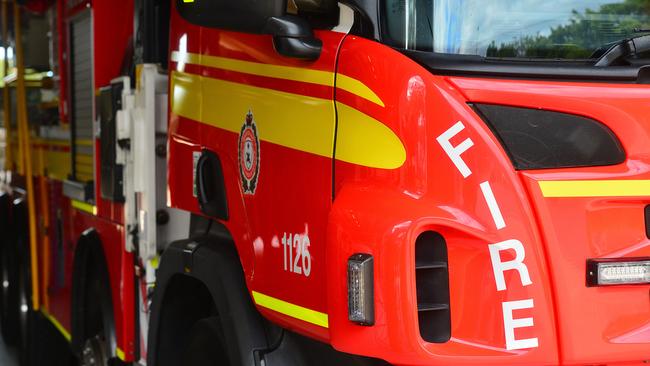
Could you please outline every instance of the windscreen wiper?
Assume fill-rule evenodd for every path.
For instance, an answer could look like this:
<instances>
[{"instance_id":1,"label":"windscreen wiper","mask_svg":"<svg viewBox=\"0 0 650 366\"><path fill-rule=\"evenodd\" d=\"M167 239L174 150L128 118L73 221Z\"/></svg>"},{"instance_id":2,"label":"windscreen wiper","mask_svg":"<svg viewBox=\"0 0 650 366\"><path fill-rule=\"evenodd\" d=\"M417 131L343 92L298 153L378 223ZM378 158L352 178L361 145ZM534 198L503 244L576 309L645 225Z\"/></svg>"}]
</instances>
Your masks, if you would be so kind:
<instances>
[{"instance_id":1,"label":"windscreen wiper","mask_svg":"<svg viewBox=\"0 0 650 366\"><path fill-rule=\"evenodd\" d=\"M650 34L647 34L621 40L613 44L597 61L594 66L599 67L604 67L616 65L621 60L632 57L645 52L650 51ZM635 33L646 33L650 31L645 29L635 29Z\"/></svg>"}]
</instances>

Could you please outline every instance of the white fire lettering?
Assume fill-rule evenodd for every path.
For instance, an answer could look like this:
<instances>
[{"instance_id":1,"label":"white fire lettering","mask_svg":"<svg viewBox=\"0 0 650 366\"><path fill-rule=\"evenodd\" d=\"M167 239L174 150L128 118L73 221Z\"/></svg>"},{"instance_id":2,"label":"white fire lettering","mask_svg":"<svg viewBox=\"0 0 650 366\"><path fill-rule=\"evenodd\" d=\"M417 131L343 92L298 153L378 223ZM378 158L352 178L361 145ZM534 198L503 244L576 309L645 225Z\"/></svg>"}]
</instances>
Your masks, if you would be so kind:
<instances>
[{"instance_id":1,"label":"white fire lettering","mask_svg":"<svg viewBox=\"0 0 650 366\"><path fill-rule=\"evenodd\" d=\"M529 272L525 262L525 247L519 240L511 239L493 244L488 244L488 249L492 265L497 291L503 291L507 289L504 272L512 270L516 270L523 286L527 286L532 284ZM514 310L534 309L533 299L506 301L502 302L502 309L506 346L507 350L534 348L538 347L538 338L516 339L515 334L515 329L535 326L532 317L514 318L513 314ZM461 174L466 179L473 173L462 158L462 154L467 152L474 144L470 138L466 138L458 146L453 146L449 141L466 128L460 120L438 137L437 141ZM507 226L489 181L484 181L479 186L497 230L503 229ZM514 250L515 259L507 261L502 261L500 252Z\"/></svg>"},{"instance_id":2,"label":"white fire lettering","mask_svg":"<svg viewBox=\"0 0 650 366\"><path fill-rule=\"evenodd\" d=\"M524 263L525 255L525 250L521 242L515 239L511 239L498 243L488 245L493 269L497 290L498 291L506 290L506 285L504 277L504 272L508 270L515 270L518 272L521 279L522 286L527 286L532 284L527 267ZM510 261L502 262L501 259L500 253L507 250L514 250L516 258Z\"/></svg>"},{"instance_id":3,"label":"white fire lettering","mask_svg":"<svg viewBox=\"0 0 650 366\"><path fill-rule=\"evenodd\" d=\"M509 350L532 348L538 347L538 338L516 339L514 332L515 328L531 327L535 325L532 317L513 319L513 311L523 309L532 309L534 305L533 299L526 299L528 300L510 301L504 302L502 303L504 322L504 326L506 341L506 348Z\"/></svg>"},{"instance_id":4,"label":"white fire lettering","mask_svg":"<svg viewBox=\"0 0 650 366\"><path fill-rule=\"evenodd\" d=\"M472 172L463 160L461 154L465 152L474 145L473 141L468 138L455 147L450 143L450 140L465 128L462 122L460 120L437 138L438 142L465 179L472 174Z\"/></svg>"}]
</instances>

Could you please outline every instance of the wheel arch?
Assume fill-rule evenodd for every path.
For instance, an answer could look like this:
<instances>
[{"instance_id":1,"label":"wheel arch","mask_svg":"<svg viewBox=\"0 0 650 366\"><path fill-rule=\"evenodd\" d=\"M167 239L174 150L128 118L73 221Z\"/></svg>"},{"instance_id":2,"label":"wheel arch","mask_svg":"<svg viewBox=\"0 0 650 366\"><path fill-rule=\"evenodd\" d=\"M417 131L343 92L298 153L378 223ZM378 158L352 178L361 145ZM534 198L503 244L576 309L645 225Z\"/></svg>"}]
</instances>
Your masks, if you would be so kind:
<instances>
[{"instance_id":1,"label":"wheel arch","mask_svg":"<svg viewBox=\"0 0 650 366\"><path fill-rule=\"evenodd\" d=\"M251 365L255 364L253 351L246 354L245 349L255 350L268 348L266 333L261 316L254 307L246 284L244 274L237 250L225 227L213 222L213 229L206 234L190 239L174 242L163 254L157 274L156 288L152 302L148 343L148 364L160 366L167 365L166 361L171 361L180 354L170 354L170 344L176 344L178 349L183 347L173 339L169 339L169 335L173 334L177 342L182 342L184 332L188 331L192 324L185 323L174 329L174 325L170 323L170 319L178 319L177 314L170 311L174 299L182 298L183 292L193 288L201 288L204 293L196 297L199 301L207 295L214 306L213 311L220 315L228 314L222 318L222 324L227 334L233 335L238 347L232 348L232 344L228 345L230 354L234 353L243 360L244 364ZM186 310L176 302L177 311ZM199 320L194 317L185 317L188 321ZM178 286L179 282L189 286Z\"/></svg>"},{"instance_id":2,"label":"wheel arch","mask_svg":"<svg viewBox=\"0 0 650 366\"><path fill-rule=\"evenodd\" d=\"M108 341L109 353L110 357L117 357L117 351L115 321L115 317L111 292L111 285L107 262L99 234L94 228L89 228L82 233L75 248L73 264L73 275L71 307L71 332L72 338L71 342L72 348L77 354L81 352L85 340L94 334L87 334L91 325L88 319L90 314L100 310L102 323L104 327L104 335ZM99 282L98 301L91 305L87 298L92 280Z\"/></svg>"}]
</instances>

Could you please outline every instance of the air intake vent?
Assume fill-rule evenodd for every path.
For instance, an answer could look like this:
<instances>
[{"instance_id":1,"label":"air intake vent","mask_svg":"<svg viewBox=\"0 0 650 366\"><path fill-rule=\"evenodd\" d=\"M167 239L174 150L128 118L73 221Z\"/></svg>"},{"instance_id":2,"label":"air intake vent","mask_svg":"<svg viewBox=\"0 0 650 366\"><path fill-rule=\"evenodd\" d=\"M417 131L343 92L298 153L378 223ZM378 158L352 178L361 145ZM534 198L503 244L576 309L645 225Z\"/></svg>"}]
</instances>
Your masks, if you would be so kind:
<instances>
[{"instance_id":1,"label":"air intake vent","mask_svg":"<svg viewBox=\"0 0 650 366\"><path fill-rule=\"evenodd\" d=\"M432 343L445 343L451 338L451 322L449 300L449 283L447 249L446 243L443 237L435 232L425 232L420 235L416 241L415 256L417 299L419 328L422 339Z\"/></svg>"}]
</instances>

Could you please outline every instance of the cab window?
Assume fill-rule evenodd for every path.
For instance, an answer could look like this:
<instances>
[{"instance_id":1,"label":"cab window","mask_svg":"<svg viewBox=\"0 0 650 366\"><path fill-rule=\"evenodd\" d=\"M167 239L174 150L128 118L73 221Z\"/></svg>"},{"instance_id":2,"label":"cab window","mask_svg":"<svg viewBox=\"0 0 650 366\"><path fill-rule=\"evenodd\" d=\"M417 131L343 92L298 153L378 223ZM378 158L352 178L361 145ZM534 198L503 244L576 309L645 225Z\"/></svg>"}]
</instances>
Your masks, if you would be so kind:
<instances>
[{"instance_id":1,"label":"cab window","mask_svg":"<svg viewBox=\"0 0 650 366\"><path fill-rule=\"evenodd\" d=\"M500 58L516 58L520 60L591 60L596 58L615 43L622 40L648 33L650 26L650 9L648 1L628 0L549 0L545 1L529 0L514 1L508 0L385 0L382 9L383 27L383 39L397 48L439 53L471 55Z\"/></svg>"}]
</instances>

